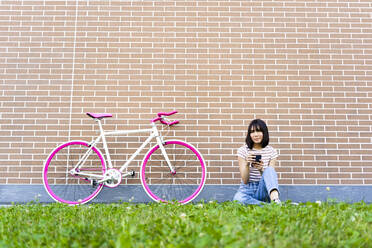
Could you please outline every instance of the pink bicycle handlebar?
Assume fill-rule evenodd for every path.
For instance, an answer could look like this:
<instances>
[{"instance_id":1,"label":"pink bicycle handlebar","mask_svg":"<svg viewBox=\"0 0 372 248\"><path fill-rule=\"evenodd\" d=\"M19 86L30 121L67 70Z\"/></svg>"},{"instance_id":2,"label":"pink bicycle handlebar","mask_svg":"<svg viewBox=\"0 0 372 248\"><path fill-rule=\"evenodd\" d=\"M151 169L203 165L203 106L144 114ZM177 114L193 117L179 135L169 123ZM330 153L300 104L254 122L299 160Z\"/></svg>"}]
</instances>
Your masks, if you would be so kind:
<instances>
[{"instance_id":1,"label":"pink bicycle handlebar","mask_svg":"<svg viewBox=\"0 0 372 248\"><path fill-rule=\"evenodd\" d=\"M168 122L164 121L162 116L168 116L178 113L178 111L174 111L170 112L160 112L156 115L158 115L158 117L152 120L151 121L151 122L155 122L160 120L161 123L166 125L170 126L180 123L178 122L180 121L176 120L172 122Z\"/></svg>"},{"instance_id":2,"label":"pink bicycle handlebar","mask_svg":"<svg viewBox=\"0 0 372 248\"><path fill-rule=\"evenodd\" d=\"M160 112L156 115L158 115L158 117L164 116L162 115L167 116L168 116L178 113L178 111L174 111L170 112L166 113L168 112Z\"/></svg>"}]
</instances>

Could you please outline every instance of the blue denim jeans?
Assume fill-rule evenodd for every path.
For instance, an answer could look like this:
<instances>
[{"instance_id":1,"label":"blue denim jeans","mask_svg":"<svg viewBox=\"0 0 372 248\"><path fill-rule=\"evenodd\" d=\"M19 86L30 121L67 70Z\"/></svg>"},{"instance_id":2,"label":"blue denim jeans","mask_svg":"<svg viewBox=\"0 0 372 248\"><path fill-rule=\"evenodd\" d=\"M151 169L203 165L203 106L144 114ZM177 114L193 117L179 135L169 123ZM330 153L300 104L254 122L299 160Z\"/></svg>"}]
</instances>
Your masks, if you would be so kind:
<instances>
[{"instance_id":1,"label":"blue denim jeans","mask_svg":"<svg viewBox=\"0 0 372 248\"><path fill-rule=\"evenodd\" d=\"M267 167L264 171L261 178L259 182L249 182L247 185L242 182L238 190L233 199L243 204L256 205L261 205L270 202L270 198L269 195L271 191L275 189L279 192L278 179L276 171L273 167Z\"/></svg>"}]
</instances>

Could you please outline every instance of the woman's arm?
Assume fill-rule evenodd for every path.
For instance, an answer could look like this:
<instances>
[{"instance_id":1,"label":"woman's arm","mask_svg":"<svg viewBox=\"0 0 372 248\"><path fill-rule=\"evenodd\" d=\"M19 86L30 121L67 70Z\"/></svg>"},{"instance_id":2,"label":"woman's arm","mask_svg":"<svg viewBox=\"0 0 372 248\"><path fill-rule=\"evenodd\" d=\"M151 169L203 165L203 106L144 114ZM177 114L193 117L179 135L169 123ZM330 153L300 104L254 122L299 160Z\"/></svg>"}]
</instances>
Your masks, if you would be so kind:
<instances>
[{"instance_id":1,"label":"woman's arm","mask_svg":"<svg viewBox=\"0 0 372 248\"><path fill-rule=\"evenodd\" d=\"M239 167L242 180L244 184L247 184L249 180L249 169L248 162L244 159L240 157L238 157Z\"/></svg>"},{"instance_id":2,"label":"woman's arm","mask_svg":"<svg viewBox=\"0 0 372 248\"><path fill-rule=\"evenodd\" d=\"M274 169L276 165L276 163L277 160L276 159L272 159L269 164L269 166L273 167Z\"/></svg>"},{"instance_id":3,"label":"woman's arm","mask_svg":"<svg viewBox=\"0 0 372 248\"><path fill-rule=\"evenodd\" d=\"M276 167L277 163L278 154L276 149L271 147L272 151L271 154L272 154L270 158L269 166L273 167L274 168Z\"/></svg>"}]
</instances>

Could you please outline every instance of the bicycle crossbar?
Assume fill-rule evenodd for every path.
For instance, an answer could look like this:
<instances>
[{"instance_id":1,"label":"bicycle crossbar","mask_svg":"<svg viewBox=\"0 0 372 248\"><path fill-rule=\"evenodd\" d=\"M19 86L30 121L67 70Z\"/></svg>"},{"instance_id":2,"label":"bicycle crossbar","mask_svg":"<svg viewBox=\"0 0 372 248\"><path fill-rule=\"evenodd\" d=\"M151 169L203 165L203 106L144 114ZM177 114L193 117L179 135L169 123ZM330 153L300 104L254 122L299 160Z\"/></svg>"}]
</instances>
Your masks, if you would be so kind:
<instances>
[{"instance_id":1,"label":"bicycle crossbar","mask_svg":"<svg viewBox=\"0 0 372 248\"><path fill-rule=\"evenodd\" d=\"M153 132L153 129L142 129L138 130L132 130L120 131L104 132L104 135L107 136L111 136L123 134L141 133L144 132Z\"/></svg>"}]
</instances>

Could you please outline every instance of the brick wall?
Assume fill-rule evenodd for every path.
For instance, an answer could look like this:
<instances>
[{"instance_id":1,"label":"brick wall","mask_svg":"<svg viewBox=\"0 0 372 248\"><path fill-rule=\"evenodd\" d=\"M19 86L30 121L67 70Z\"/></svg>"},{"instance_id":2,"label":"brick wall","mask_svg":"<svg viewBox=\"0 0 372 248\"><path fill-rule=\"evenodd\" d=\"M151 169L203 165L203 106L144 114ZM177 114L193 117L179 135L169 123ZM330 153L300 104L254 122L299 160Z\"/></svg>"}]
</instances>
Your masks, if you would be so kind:
<instances>
[{"instance_id":1,"label":"brick wall","mask_svg":"<svg viewBox=\"0 0 372 248\"><path fill-rule=\"evenodd\" d=\"M95 134L95 124L84 112L111 112L115 117L105 121L105 129L130 129L147 127L149 121L157 112L178 109L181 122L168 136L185 139L192 142L199 148L207 162L209 171L207 184L238 184L240 179L235 150L244 143L248 124L254 118L262 118L268 123L272 145L280 152L279 175L281 184L372 184L372 4L370 0L336 0L314 1L309 0L205 1L200 0L174 1L14 1L2 0L0 7L0 184L41 184L41 172L44 160L53 147L69 138L89 140L89 136ZM131 152L145 137L130 137L109 138L110 146L118 167L126 160L126 153ZM137 178L125 183L140 183Z\"/></svg>"}]
</instances>

